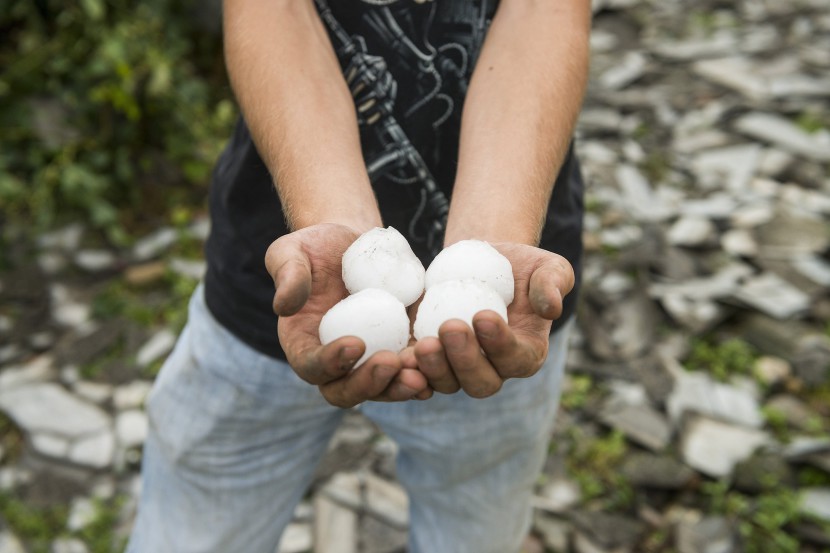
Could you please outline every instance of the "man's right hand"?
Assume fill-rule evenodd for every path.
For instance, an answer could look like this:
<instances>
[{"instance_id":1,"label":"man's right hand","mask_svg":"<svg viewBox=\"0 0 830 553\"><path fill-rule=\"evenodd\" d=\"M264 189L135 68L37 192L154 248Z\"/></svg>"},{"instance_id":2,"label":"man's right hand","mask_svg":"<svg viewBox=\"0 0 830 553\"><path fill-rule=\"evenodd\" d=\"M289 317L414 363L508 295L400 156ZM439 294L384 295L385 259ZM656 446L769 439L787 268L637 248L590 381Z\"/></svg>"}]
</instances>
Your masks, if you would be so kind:
<instances>
[{"instance_id":1,"label":"man's right hand","mask_svg":"<svg viewBox=\"0 0 830 553\"><path fill-rule=\"evenodd\" d=\"M321 344L318 332L320 321L327 311L348 294L342 279L342 255L359 234L352 229L340 224L320 224L301 229L278 239L272 243L266 254L265 264L275 283L273 310L279 317L278 332L280 341L291 367L303 380L318 386L325 399L334 406L348 408L368 400L383 401L403 401L415 398L426 399L432 395L432 391L422 373L414 368L403 368L397 353L386 351L376 353L358 367L353 366L366 349L363 340L353 336L342 337L326 345Z\"/></svg>"}]
</instances>

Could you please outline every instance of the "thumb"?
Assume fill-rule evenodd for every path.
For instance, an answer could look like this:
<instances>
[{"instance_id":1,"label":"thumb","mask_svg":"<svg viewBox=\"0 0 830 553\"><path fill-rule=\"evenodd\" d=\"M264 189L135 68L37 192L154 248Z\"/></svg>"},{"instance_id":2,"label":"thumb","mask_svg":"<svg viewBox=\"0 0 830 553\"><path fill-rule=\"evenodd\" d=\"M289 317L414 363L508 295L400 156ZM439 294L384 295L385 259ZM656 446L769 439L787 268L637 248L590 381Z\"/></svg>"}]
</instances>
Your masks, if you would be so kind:
<instances>
[{"instance_id":1,"label":"thumb","mask_svg":"<svg viewBox=\"0 0 830 553\"><path fill-rule=\"evenodd\" d=\"M573 268L565 258L556 254L549 254L534 270L530 278L528 295L533 311L538 315L548 320L555 320L561 316L563 308L563 299L573 288L575 281Z\"/></svg>"},{"instance_id":2,"label":"thumb","mask_svg":"<svg viewBox=\"0 0 830 553\"><path fill-rule=\"evenodd\" d=\"M311 275L311 262L302 247L301 241L294 235L285 235L272 243L266 252L265 265L274 282L275 288L275 293L273 301L273 309L276 314L282 316L289 316L298 312L305 304L311 293L312 280Z\"/></svg>"}]
</instances>

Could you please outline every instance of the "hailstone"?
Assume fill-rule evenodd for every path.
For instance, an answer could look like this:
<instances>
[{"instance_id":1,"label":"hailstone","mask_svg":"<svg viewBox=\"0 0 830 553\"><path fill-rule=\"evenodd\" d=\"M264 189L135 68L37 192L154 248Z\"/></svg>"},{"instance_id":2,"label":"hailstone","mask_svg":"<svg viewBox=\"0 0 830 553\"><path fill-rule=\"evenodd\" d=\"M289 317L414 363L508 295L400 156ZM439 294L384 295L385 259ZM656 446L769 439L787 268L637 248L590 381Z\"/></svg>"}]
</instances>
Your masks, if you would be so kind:
<instances>
[{"instance_id":1,"label":"hailstone","mask_svg":"<svg viewBox=\"0 0 830 553\"><path fill-rule=\"evenodd\" d=\"M348 291L353 294L368 288L377 288L385 290L395 296L406 306L415 302L423 293L425 270L421 262L414 253L403 235L392 227L384 228L377 227L360 236L345 252L342 259L342 277Z\"/></svg>"},{"instance_id":2,"label":"hailstone","mask_svg":"<svg viewBox=\"0 0 830 553\"><path fill-rule=\"evenodd\" d=\"M320 342L325 345L343 336L358 336L366 345L365 353L354 366L359 366L376 352L384 350L399 352L408 344L410 332L410 323L404 304L390 293L380 289L369 288L348 296L335 305L323 316L319 328Z\"/></svg>"},{"instance_id":3,"label":"hailstone","mask_svg":"<svg viewBox=\"0 0 830 553\"><path fill-rule=\"evenodd\" d=\"M514 295L514 281L511 262L487 242L478 240L462 240L442 250L431 263L425 275L425 285L427 290L437 284L448 281L467 279L472 279L488 286L497 292L503 300L505 305L509 305L513 301Z\"/></svg>"},{"instance_id":4,"label":"hailstone","mask_svg":"<svg viewBox=\"0 0 830 553\"><path fill-rule=\"evenodd\" d=\"M505 302L495 290L475 279L464 280L451 280L433 285L428 288L419 307L414 325L414 335L416 339L432 336L437 337L441 324L450 319L459 319L464 321L472 327L473 316L481 310L494 310L507 322L507 310Z\"/></svg>"}]
</instances>

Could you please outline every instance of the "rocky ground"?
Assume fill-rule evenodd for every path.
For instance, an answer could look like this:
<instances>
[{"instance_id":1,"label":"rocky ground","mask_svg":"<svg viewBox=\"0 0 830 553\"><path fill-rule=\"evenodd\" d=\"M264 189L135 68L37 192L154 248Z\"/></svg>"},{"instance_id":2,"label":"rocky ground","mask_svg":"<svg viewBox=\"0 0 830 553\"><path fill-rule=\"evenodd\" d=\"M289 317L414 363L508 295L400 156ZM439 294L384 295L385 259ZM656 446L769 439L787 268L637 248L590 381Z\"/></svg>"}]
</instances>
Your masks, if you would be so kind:
<instances>
[{"instance_id":1,"label":"rocky ground","mask_svg":"<svg viewBox=\"0 0 830 553\"><path fill-rule=\"evenodd\" d=\"M693 553L830 551L830 148L830 5L819 0L667 1L609 0L595 2L592 79L576 142L587 181L584 286L566 386L547 466L537 486L535 520L524 551L592 553L651 552ZM30 244L15 240L15 230L7 228L0 294L0 552L98 553L117 549L128 534L140 490L138 472L147 423L142 406L154 376L184 321L186 299L204 269L201 253L207 221L184 217L121 251L109 248L81 222L62 228ZM402 551L408 522L405 496L394 476L395 447L355 411L336 436L306 501L301 505L278 551L282 553L389 553Z\"/></svg>"}]
</instances>

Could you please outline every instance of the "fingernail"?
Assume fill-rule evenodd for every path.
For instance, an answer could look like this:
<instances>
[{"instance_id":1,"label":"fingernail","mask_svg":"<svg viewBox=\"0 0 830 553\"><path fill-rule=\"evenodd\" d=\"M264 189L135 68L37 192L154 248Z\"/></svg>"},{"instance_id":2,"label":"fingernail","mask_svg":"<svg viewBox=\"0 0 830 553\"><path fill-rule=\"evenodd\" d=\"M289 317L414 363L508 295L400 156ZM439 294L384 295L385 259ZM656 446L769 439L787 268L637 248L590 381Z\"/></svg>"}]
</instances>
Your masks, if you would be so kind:
<instances>
[{"instance_id":1,"label":"fingernail","mask_svg":"<svg viewBox=\"0 0 830 553\"><path fill-rule=\"evenodd\" d=\"M452 332L444 335L442 340L444 344L448 349L455 350L460 350L465 347L467 338L465 333L460 332Z\"/></svg>"},{"instance_id":2,"label":"fingernail","mask_svg":"<svg viewBox=\"0 0 830 553\"><path fill-rule=\"evenodd\" d=\"M486 339L490 339L496 336L497 330L497 326L491 321L479 321L474 324L477 335Z\"/></svg>"},{"instance_id":3,"label":"fingernail","mask_svg":"<svg viewBox=\"0 0 830 553\"><path fill-rule=\"evenodd\" d=\"M360 356L360 349L355 347L346 347L341 350L340 358L341 360L341 367L344 371L352 369Z\"/></svg>"},{"instance_id":4,"label":"fingernail","mask_svg":"<svg viewBox=\"0 0 830 553\"><path fill-rule=\"evenodd\" d=\"M411 398L415 396L417 392L417 390L410 388L410 387L403 384L399 384L398 386L401 393L401 395L406 397Z\"/></svg>"}]
</instances>

